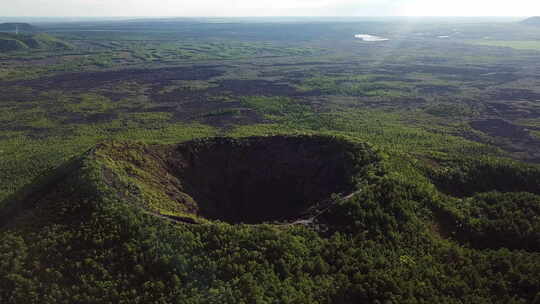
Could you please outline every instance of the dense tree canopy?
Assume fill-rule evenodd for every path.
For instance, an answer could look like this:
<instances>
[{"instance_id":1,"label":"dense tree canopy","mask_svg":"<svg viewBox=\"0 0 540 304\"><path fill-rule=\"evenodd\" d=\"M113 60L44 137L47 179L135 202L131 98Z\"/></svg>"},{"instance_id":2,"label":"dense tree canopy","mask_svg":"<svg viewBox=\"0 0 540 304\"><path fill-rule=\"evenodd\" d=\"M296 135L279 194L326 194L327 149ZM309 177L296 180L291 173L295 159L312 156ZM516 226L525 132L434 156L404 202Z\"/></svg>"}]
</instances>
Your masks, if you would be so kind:
<instances>
[{"instance_id":1,"label":"dense tree canopy","mask_svg":"<svg viewBox=\"0 0 540 304\"><path fill-rule=\"evenodd\" d=\"M438 194L436 190L421 183L404 182L380 166L373 166L363 179L358 180L359 191L345 198L336 196L333 204L322 213L312 225L270 224L250 225L213 222L197 225L173 222L148 213L119 199L116 193L107 190L100 179L101 164L90 157L76 161L81 167L58 182L33 205L27 205L2 227L0 250L0 303L336 303L531 303L540 299L540 256L538 246L540 204L538 195L523 192L509 193L490 192L478 194L461 200ZM446 215L451 221L438 221L441 214ZM444 230L455 230L454 234L445 234Z\"/></svg>"}]
</instances>

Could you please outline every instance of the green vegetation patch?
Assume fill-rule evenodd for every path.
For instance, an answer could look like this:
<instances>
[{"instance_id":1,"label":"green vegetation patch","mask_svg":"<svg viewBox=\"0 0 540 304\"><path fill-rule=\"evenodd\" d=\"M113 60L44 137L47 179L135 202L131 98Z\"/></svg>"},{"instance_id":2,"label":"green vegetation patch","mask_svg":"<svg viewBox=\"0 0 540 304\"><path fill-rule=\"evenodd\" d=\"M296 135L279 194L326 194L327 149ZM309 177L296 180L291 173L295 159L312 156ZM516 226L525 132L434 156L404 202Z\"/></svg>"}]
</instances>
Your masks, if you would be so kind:
<instances>
[{"instance_id":1,"label":"green vegetation patch","mask_svg":"<svg viewBox=\"0 0 540 304\"><path fill-rule=\"evenodd\" d=\"M42 50L53 49L66 50L75 48L70 43L66 42L54 37L47 34L37 34L33 35L23 34L19 35L6 33L0 33L0 51L7 52L17 51L21 51L29 49L38 49Z\"/></svg>"},{"instance_id":2,"label":"green vegetation patch","mask_svg":"<svg viewBox=\"0 0 540 304\"><path fill-rule=\"evenodd\" d=\"M462 40L433 38L456 31L470 40L490 36L499 46L529 47L538 32L515 25L417 25L412 32L383 23L341 24L199 23L181 22L173 29L174 21L140 27L134 22L106 25L116 31L100 31L104 24L66 28L61 39L77 47L56 46L55 38L42 35L1 36L21 51L0 52L0 202L0 295L0 303L447 303L540 303L540 270L538 242L538 166L508 161L505 157L536 160L535 137L507 138L509 152L497 148L493 138L471 129L470 120L495 119L526 128L537 136L537 80L531 76L539 54L500 47L480 47ZM351 36L360 29L392 38L388 43L357 43ZM292 145L282 138L304 139ZM191 118L221 127L192 123Z\"/></svg>"},{"instance_id":3,"label":"green vegetation patch","mask_svg":"<svg viewBox=\"0 0 540 304\"><path fill-rule=\"evenodd\" d=\"M27 49L30 47L23 42L19 40L10 38L4 38L0 37L0 50L4 52L15 51Z\"/></svg>"},{"instance_id":4,"label":"green vegetation patch","mask_svg":"<svg viewBox=\"0 0 540 304\"><path fill-rule=\"evenodd\" d=\"M518 50L540 50L540 41L534 40L528 40L524 41L514 40L476 40L474 41L468 41L468 43L476 45L492 46L501 47L507 47L512 48Z\"/></svg>"},{"instance_id":5,"label":"green vegetation patch","mask_svg":"<svg viewBox=\"0 0 540 304\"><path fill-rule=\"evenodd\" d=\"M453 216L457 222L456 237L476 248L498 248L502 246L512 249L521 249L533 251L540 251L540 196L525 192L506 193L494 192L486 192L468 198L457 204L458 211L454 212Z\"/></svg>"},{"instance_id":6,"label":"green vegetation patch","mask_svg":"<svg viewBox=\"0 0 540 304\"><path fill-rule=\"evenodd\" d=\"M277 301L285 303L406 302L430 301L436 299L451 303L465 301L488 302L533 302L540 292L538 254L505 249L480 251L466 248L442 238L430 228L435 207L444 202L434 189L395 179L392 173L377 164L381 159L367 150L360 150L358 161L371 163L376 166L361 166L363 179L354 179L358 186L353 193L334 196L315 213L315 225L304 222L268 225L233 225L180 216L175 212L153 213L129 198L141 191L158 190L167 184L151 182L165 176L162 156L187 148L192 157L211 151L220 151L222 140L209 139L192 142L189 146L181 145L158 153L158 146L130 143L105 143L74 159L25 193L36 199L25 200L24 211L9 213L9 221L2 220L0 254L2 258L0 300L7 302L43 303L42 296L47 295L46 303L64 301L129 302L138 297L147 302L183 303L186 299L194 303L220 302L227 303ZM538 198L529 194L502 195L486 193L463 205L463 213L469 212L471 228L481 219L483 233L498 228L500 220L510 215L503 224L520 223L535 225L534 217L516 212L523 203L536 208ZM311 142L330 142L332 147L355 147L353 143L330 137L314 137ZM225 143L237 148L253 146L254 141L225 139ZM146 197L149 202L164 202L163 197ZM240 159L247 159L240 150L233 151ZM216 178L201 170L205 178ZM378 282L377 288L372 290L373 282ZM303 142L301 150L310 147ZM537 210L526 211L537 216ZM123 175L122 180L115 177L119 173ZM264 161L265 168L273 167ZM276 142L269 147L280 147Z\"/></svg>"},{"instance_id":7,"label":"green vegetation patch","mask_svg":"<svg viewBox=\"0 0 540 304\"><path fill-rule=\"evenodd\" d=\"M262 114L268 115L270 117L274 117L288 115L292 115L306 111L308 108L304 105L303 105L298 101L291 98L285 97L276 97L254 96L244 97L241 100L242 104L249 107L254 109Z\"/></svg>"},{"instance_id":8,"label":"green vegetation patch","mask_svg":"<svg viewBox=\"0 0 540 304\"><path fill-rule=\"evenodd\" d=\"M371 81L379 75L341 76L336 77L322 76L314 77L305 80L299 87L299 89L305 91L318 90L325 94L353 96L380 97L380 98L389 97L405 97L411 95L413 86L409 83L397 81Z\"/></svg>"},{"instance_id":9,"label":"green vegetation patch","mask_svg":"<svg viewBox=\"0 0 540 304\"><path fill-rule=\"evenodd\" d=\"M112 108L111 102L108 98L94 94L84 94L80 96L81 100L77 103L69 103L64 106L66 110L77 113L88 114L102 113L106 112Z\"/></svg>"}]
</instances>

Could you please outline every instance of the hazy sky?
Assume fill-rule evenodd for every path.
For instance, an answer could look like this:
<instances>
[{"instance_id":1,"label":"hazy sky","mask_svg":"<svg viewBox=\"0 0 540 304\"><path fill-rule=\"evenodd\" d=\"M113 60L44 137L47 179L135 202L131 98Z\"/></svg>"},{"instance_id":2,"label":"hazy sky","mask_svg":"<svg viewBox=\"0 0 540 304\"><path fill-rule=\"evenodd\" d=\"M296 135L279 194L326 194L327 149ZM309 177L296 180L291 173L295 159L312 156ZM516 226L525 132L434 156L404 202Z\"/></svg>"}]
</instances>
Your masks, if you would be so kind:
<instances>
[{"instance_id":1,"label":"hazy sky","mask_svg":"<svg viewBox=\"0 0 540 304\"><path fill-rule=\"evenodd\" d=\"M0 16L160 16L523 16L540 15L540 0L386 0L0 0Z\"/></svg>"}]
</instances>

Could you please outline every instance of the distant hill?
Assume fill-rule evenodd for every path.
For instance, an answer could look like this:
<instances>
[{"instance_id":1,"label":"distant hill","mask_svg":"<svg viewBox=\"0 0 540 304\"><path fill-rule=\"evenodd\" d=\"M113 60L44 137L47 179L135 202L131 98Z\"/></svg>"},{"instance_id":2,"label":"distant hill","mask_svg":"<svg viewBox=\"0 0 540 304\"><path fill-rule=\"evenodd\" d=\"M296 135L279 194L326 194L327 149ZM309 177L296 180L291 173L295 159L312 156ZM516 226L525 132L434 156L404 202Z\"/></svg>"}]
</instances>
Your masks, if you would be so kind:
<instances>
[{"instance_id":1,"label":"distant hill","mask_svg":"<svg viewBox=\"0 0 540 304\"><path fill-rule=\"evenodd\" d=\"M27 23L1 23L0 26L0 31L5 31L14 32L18 30L20 32L31 32L36 31L35 27Z\"/></svg>"},{"instance_id":2,"label":"distant hill","mask_svg":"<svg viewBox=\"0 0 540 304\"><path fill-rule=\"evenodd\" d=\"M540 16L535 16L526 19L520 22L523 24L530 25L535 25L540 26Z\"/></svg>"},{"instance_id":3,"label":"distant hill","mask_svg":"<svg viewBox=\"0 0 540 304\"><path fill-rule=\"evenodd\" d=\"M4 33L0 33L0 52L19 51L27 49L71 49L74 47L69 43L44 33L38 34L24 34Z\"/></svg>"}]
</instances>

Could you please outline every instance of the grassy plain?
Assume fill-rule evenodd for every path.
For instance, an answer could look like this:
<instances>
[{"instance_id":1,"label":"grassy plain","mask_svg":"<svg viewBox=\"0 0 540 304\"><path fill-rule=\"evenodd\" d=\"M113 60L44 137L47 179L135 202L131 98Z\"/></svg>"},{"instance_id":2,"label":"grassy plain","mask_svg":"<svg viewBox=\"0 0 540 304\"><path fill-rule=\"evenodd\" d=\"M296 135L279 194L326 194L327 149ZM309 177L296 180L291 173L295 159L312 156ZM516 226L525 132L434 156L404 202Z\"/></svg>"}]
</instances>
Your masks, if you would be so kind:
<instances>
[{"instance_id":1,"label":"grassy plain","mask_svg":"<svg viewBox=\"0 0 540 304\"><path fill-rule=\"evenodd\" d=\"M530 40L532 41L518 41L510 40L506 41L502 40L488 40L482 41L473 41L469 43L480 45L489 46L507 47L519 50L540 50L540 42L538 41Z\"/></svg>"}]
</instances>

